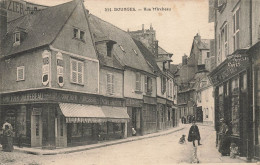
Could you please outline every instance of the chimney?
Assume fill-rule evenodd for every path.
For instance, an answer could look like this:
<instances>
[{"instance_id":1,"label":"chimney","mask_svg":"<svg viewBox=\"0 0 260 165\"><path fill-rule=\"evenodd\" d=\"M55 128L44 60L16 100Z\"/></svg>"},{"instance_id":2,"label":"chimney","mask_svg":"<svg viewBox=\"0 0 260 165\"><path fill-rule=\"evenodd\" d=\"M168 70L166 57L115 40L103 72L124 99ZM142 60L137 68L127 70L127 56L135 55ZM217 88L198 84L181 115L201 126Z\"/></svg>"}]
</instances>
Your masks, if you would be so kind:
<instances>
[{"instance_id":1,"label":"chimney","mask_svg":"<svg viewBox=\"0 0 260 165\"><path fill-rule=\"evenodd\" d=\"M199 42L201 41L201 36L197 33L195 37L194 35L194 39Z\"/></svg>"},{"instance_id":2,"label":"chimney","mask_svg":"<svg viewBox=\"0 0 260 165\"><path fill-rule=\"evenodd\" d=\"M159 58L158 57L158 40L155 40L154 43L154 49L155 57Z\"/></svg>"},{"instance_id":3,"label":"chimney","mask_svg":"<svg viewBox=\"0 0 260 165\"><path fill-rule=\"evenodd\" d=\"M5 36L7 32L7 13L6 6L6 2L5 0L1 0L0 3L0 46L2 46L3 39Z\"/></svg>"},{"instance_id":4,"label":"chimney","mask_svg":"<svg viewBox=\"0 0 260 165\"><path fill-rule=\"evenodd\" d=\"M144 24L142 24L142 31L144 34Z\"/></svg>"},{"instance_id":5,"label":"chimney","mask_svg":"<svg viewBox=\"0 0 260 165\"><path fill-rule=\"evenodd\" d=\"M153 29L152 24L150 24L150 31L154 30Z\"/></svg>"},{"instance_id":6,"label":"chimney","mask_svg":"<svg viewBox=\"0 0 260 165\"><path fill-rule=\"evenodd\" d=\"M182 55L182 65L187 65L187 55L185 53L183 57Z\"/></svg>"}]
</instances>

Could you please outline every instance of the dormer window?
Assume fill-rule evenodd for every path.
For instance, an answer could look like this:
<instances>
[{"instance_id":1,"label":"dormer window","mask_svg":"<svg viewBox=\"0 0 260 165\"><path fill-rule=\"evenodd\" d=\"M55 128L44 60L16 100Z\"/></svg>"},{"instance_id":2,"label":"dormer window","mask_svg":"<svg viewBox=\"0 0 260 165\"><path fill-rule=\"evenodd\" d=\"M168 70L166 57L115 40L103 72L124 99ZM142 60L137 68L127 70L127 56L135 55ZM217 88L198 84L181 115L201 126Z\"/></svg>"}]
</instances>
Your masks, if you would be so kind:
<instances>
[{"instance_id":1,"label":"dormer window","mask_svg":"<svg viewBox=\"0 0 260 165\"><path fill-rule=\"evenodd\" d=\"M110 43L105 44L107 45L107 56L110 57L112 56L112 51L113 45L114 44Z\"/></svg>"},{"instance_id":2,"label":"dormer window","mask_svg":"<svg viewBox=\"0 0 260 165\"><path fill-rule=\"evenodd\" d=\"M20 37L20 32L15 32L14 35L14 46L19 45L20 45L21 38Z\"/></svg>"},{"instance_id":3,"label":"dormer window","mask_svg":"<svg viewBox=\"0 0 260 165\"><path fill-rule=\"evenodd\" d=\"M122 45L119 45L119 46L124 53L125 51Z\"/></svg>"},{"instance_id":4,"label":"dormer window","mask_svg":"<svg viewBox=\"0 0 260 165\"><path fill-rule=\"evenodd\" d=\"M79 28L74 28L73 31L73 37L74 39L78 39L82 41L85 41L85 32L81 30L77 29Z\"/></svg>"}]
</instances>

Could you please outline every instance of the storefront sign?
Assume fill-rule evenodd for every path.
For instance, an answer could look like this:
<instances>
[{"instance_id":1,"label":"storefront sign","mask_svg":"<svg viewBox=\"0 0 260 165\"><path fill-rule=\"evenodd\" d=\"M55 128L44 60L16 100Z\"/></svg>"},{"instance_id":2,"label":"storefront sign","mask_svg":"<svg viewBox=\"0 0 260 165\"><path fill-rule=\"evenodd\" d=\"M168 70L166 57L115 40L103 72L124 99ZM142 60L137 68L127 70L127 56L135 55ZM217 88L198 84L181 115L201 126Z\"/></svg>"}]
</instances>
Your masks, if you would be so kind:
<instances>
[{"instance_id":1,"label":"storefront sign","mask_svg":"<svg viewBox=\"0 0 260 165\"><path fill-rule=\"evenodd\" d=\"M114 98L101 97L100 101L102 105L106 105L110 106L121 107L124 105L124 100L120 99Z\"/></svg>"},{"instance_id":2,"label":"storefront sign","mask_svg":"<svg viewBox=\"0 0 260 165\"><path fill-rule=\"evenodd\" d=\"M46 99L47 98L47 94L46 93L38 92L32 92L34 93L19 94L15 95L11 95L3 96L1 100L2 100L2 103L17 103L21 102L36 101L41 101Z\"/></svg>"},{"instance_id":3,"label":"storefront sign","mask_svg":"<svg viewBox=\"0 0 260 165\"><path fill-rule=\"evenodd\" d=\"M146 104L151 104L156 105L157 103L156 98L154 97L143 96L144 102Z\"/></svg>"},{"instance_id":4,"label":"storefront sign","mask_svg":"<svg viewBox=\"0 0 260 165\"><path fill-rule=\"evenodd\" d=\"M99 104L99 98L96 96L92 96L82 95L81 97L80 95L79 103L86 104L95 104L95 105Z\"/></svg>"},{"instance_id":5,"label":"storefront sign","mask_svg":"<svg viewBox=\"0 0 260 165\"><path fill-rule=\"evenodd\" d=\"M13 0L2 0L2 7L7 10L15 13L19 13L20 15L24 15L24 11L26 7L25 6L25 2L16 0L17 1Z\"/></svg>"},{"instance_id":6,"label":"storefront sign","mask_svg":"<svg viewBox=\"0 0 260 165\"><path fill-rule=\"evenodd\" d=\"M143 100L134 99L128 98L126 98L126 106L140 107L142 106L143 102Z\"/></svg>"},{"instance_id":7,"label":"storefront sign","mask_svg":"<svg viewBox=\"0 0 260 165\"><path fill-rule=\"evenodd\" d=\"M232 76L246 69L249 65L249 60L247 56L245 55L241 55L237 54L239 55L233 55L227 59L223 65L219 66L220 68L214 73L213 71L209 76L214 86L215 86L220 83L227 80L228 79Z\"/></svg>"}]
</instances>

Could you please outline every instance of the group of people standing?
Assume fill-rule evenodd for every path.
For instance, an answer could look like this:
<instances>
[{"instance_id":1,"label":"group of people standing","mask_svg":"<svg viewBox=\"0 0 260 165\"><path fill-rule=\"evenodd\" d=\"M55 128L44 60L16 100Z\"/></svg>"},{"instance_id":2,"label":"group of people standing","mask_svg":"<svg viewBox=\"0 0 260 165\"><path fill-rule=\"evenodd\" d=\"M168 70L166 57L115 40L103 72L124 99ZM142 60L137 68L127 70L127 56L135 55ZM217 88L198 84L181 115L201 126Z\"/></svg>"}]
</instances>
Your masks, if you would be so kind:
<instances>
[{"instance_id":1,"label":"group of people standing","mask_svg":"<svg viewBox=\"0 0 260 165\"><path fill-rule=\"evenodd\" d=\"M10 124L8 120L5 120L7 121L3 124L2 131L1 140L2 150L6 152L12 152L14 150L13 145L13 141L14 133L12 125Z\"/></svg>"},{"instance_id":2,"label":"group of people standing","mask_svg":"<svg viewBox=\"0 0 260 165\"><path fill-rule=\"evenodd\" d=\"M181 119L181 123L184 124L188 123L192 123L192 121L195 121L195 116L193 115L194 116L189 115L187 116L183 116Z\"/></svg>"}]
</instances>

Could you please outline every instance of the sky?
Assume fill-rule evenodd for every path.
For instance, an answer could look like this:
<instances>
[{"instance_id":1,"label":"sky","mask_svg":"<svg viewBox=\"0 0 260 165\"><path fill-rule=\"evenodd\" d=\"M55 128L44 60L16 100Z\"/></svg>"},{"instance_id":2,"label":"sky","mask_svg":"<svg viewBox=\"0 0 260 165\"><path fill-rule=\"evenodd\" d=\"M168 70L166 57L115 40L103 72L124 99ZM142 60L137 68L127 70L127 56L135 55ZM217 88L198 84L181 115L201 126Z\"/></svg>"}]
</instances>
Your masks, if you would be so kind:
<instances>
[{"instance_id":1,"label":"sky","mask_svg":"<svg viewBox=\"0 0 260 165\"><path fill-rule=\"evenodd\" d=\"M131 31L142 29L142 23L146 29L150 28L151 23L156 33L156 38L159 42L159 46L166 50L166 51L173 54L172 60L174 64L181 63L184 53L188 55L190 54L193 38L198 33L200 34L202 39L214 39L214 23L208 23L208 0L142 0L144 1L136 0L84 0L85 7L89 10L89 12L114 25L126 31L128 29ZM52 6L64 3L71 0L25 0L27 1L44 5ZM135 8L136 11L115 11L114 8ZM170 8L170 11L156 11L152 9L157 7L158 8ZM152 11L144 11L144 8L150 8ZM111 11L104 11L109 8L111 8Z\"/></svg>"}]
</instances>

